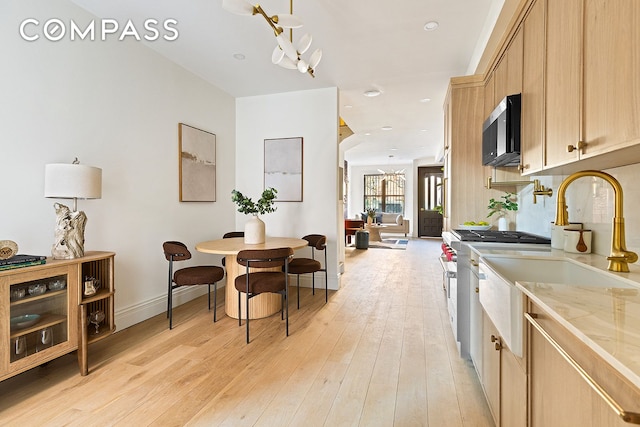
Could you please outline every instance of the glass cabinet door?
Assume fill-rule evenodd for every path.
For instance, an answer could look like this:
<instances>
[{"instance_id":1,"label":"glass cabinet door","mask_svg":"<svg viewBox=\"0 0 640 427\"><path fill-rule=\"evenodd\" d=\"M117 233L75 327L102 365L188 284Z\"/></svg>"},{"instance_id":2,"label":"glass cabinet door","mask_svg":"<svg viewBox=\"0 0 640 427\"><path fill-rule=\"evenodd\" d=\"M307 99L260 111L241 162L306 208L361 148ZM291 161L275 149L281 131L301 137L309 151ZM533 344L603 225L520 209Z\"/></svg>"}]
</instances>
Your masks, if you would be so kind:
<instances>
[{"instance_id":1,"label":"glass cabinet door","mask_svg":"<svg viewBox=\"0 0 640 427\"><path fill-rule=\"evenodd\" d=\"M11 363L69 341L68 333L69 329L68 308L69 301L68 292L68 274L61 274L40 279L32 280L11 284L9 288L10 326L9 343L10 355L9 359Z\"/></svg>"}]
</instances>

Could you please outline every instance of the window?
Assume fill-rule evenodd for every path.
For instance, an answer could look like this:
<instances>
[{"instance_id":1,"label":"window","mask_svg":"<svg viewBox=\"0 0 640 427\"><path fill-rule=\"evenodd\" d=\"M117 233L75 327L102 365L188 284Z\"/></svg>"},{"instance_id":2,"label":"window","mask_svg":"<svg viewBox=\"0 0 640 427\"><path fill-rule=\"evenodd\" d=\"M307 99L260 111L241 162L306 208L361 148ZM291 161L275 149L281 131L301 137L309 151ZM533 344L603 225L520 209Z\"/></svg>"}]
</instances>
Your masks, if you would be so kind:
<instances>
[{"instance_id":1,"label":"window","mask_svg":"<svg viewBox=\"0 0 640 427\"><path fill-rule=\"evenodd\" d=\"M364 175L364 209L372 208L379 212L383 212L404 214L405 190L405 176L401 173L387 174Z\"/></svg>"}]
</instances>

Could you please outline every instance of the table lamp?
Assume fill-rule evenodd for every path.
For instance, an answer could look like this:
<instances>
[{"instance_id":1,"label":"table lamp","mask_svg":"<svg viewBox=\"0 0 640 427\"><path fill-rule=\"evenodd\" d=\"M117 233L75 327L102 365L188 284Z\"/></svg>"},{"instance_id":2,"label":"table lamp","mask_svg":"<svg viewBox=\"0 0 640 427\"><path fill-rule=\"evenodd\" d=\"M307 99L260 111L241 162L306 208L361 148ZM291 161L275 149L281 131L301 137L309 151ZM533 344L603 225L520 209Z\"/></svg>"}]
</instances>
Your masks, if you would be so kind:
<instances>
[{"instance_id":1,"label":"table lamp","mask_svg":"<svg viewBox=\"0 0 640 427\"><path fill-rule=\"evenodd\" d=\"M86 214L82 211L77 211L77 199L101 199L102 169L95 167L80 165L77 158L70 164L45 164L45 185L44 194L46 198L73 199L73 210L59 203L54 203L56 214L55 242L52 247L52 258L57 259L72 259L84 256L84 231L87 219Z\"/></svg>"}]
</instances>

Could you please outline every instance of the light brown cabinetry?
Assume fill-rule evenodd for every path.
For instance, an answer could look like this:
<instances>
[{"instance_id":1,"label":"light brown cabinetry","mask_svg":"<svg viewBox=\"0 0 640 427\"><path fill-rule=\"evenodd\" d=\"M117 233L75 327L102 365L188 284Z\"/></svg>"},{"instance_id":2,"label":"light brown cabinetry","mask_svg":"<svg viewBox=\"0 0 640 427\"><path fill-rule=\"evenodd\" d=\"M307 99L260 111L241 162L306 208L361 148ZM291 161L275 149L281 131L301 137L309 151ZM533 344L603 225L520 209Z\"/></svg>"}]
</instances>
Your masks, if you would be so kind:
<instances>
[{"instance_id":1,"label":"light brown cabinetry","mask_svg":"<svg viewBox=\"0 0 640 427\"><path fill-rule=\"evenodd\" d=\"M605 0L585 0L584 11L584 107L584 140L587 146L581 152L581 158L587 158L640 143L640 56L636 53L640 42L640 3L636 0L618 0L614 2Z\"/></svg>"},{"instance_id":2,"label":"light brown cabinetry","mask_svg":"<svg viewBox=\"0 0 640 427\"><path fill-rule=\"evenodd\" d=\"M452 78L444 105L446 129L445 133L446 137L445 145L448 149L445 159L444 173L445 185L445 229L449 230L456 227L466 221L485 219L487 214L486 207L490 192L482 187L488 172L487 168L483 167L481 158L482 150L482 143L481 130L484 114L484 88L481 76Z\"/></svg>"},{"instance_id":3,"label":"light brown cabinetry","mask_svg":"<svg viewBox=\"0 0 640 427\"><path fill-rule=\"evenodd\" d=\"M522 24L523 42L522 96L521 123L521 165L523 174L535 173L541 171L543 166L544 120L544 70L545 48L545 0L537 0L531 7Z\"/></svg>"},{"instance_id":4,"label":"light brown cabinetry","mask_svg":"<svg viewBox=\"0 0 640 427\"><path fill-rule=\"evenodd\" d=\"M638 85L640 70L640 57L629 53L629 46L640 44L640 1L626 0L612 3L605 0L569 0L563 1L535 0L523 21L524 33L523 101L522 114L522 157L523 175L543 171L551 173L569 173L580 169L616 167L640 161L640 118L636 112L640 109L640 96Z\"/></svg>"},{"instance_id":5,"label":"light brown cabinetry","mask_svg":"<svg viewBox=\"0 0 640 427\"><path fill-rule=\"evenodd\" d=\"M482 328L483 332L482 339L482 375L481 382L491 411L497 426L514 427L523 427L527 425L527 412L526 408L527 392L527 378L525 370L525 361L516 357L502 341L497 330L488 316L483 311Z\"/></svg>"},{"instance_id":6,"label":"light brown cabinetry","mask_svg":"<svg viewBox=\"0 0 640 427\"><path fill-rule=\"evenodd\" d=\"M581 123L582 67L581 63L582 53L582 0L564 0L562 1L547 1L546 29L546 110L545 121L546 127L545 154L545 168L555 167L578 159L578 151L568 152L567 144L576 144L581 138Z\"/></svg>"},{"instance_id":7,"label":"light brown cabinetry","mask_svg":"<svg viewBox=\"0 0 640 427\"><path fill-rule=\"evenodd\" d=\"M630 383L597 354L549 316L545 311L529 302L529 310L534 320L543 332L528 323L529 345L528 349L529 371L529 385L530 427L539 427L583 426L588 427L619 427L632 425L623 421L588 384L585 380L561 354L559 350L542 333L547 335L578 364L582 367L587 375L615 399L625 410L637 412L640 408L640 391Z\"/></svg>"},{"instance_id":8,"label":"light brown cabinetry","mask_svg":"<svg viewBox=\"0 0 640 427\"><path fill-rule=\"evenodd\" d=\"M47 259L46 264L0 271L0 343L0 381L77 349L80 369L83 375L87 373L87 345L96 339L109 335L115 330L113 304L114 285L113 280L113 252L87 252L85 257L72 260L59 260ZM86 311L102 309L106 318L100 323L101 333L96 335L94 326L86 323ZM100 280L101 288L96 294L89 297L83 296L83 280L88 276Z\"/></svg>"}]
</instances>

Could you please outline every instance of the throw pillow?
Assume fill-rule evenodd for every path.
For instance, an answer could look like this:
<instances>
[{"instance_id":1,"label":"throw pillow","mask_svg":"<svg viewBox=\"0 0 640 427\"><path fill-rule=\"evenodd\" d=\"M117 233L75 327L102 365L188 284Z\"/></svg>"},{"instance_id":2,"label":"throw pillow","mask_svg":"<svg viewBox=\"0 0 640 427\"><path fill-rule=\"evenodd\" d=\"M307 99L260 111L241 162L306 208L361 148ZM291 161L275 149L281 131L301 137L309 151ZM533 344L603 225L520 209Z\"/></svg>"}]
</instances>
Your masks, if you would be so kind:
<instances>
[{"instance_id":1,"label":"throw pillow","mask_svg":"<svg viewBox=\"0 0 640 427\"><path fill-rule=\"evenodd\" d=\"M399 225L403 225L403 218L402 214L399 214L396 218L396 224Z\"/></svg>"}]
</instances>

